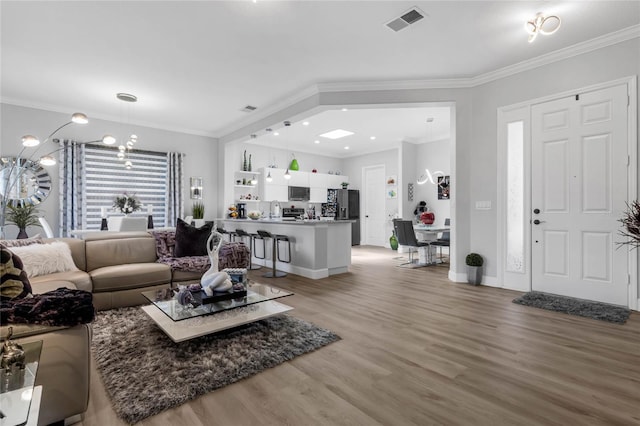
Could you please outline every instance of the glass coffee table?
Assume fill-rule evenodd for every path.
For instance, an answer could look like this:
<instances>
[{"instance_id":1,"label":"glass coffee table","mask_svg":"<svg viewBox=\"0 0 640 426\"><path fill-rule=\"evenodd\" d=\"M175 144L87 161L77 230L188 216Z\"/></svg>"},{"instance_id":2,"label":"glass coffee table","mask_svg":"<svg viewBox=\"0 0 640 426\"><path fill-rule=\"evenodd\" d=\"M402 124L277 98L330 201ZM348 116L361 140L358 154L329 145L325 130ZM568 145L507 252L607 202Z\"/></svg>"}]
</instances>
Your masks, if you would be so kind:
<instances>
[{"instance_id":1,"label":"glass coffee table","mask_svg":"<svg viewBox=\"0 0 640 426\"><path fill-rule=\"evenodd\" d=\"M181 342L253 322L289 311L294 308L275 301L280 298L293 295L293 293L264 284L248 281L246 295L232 299L202 304L196 292L194 303L184 306L179 303L176 296L178 290L170 289L142 292L143 296L153 304L140 308L175 342Z\"/></svg>"},{"instance_id":2,"label":"glass coffee table","mask_svg":"<svg viewBox=\"0 0 640 426\"><path fill-rule=\"evenodd\" d=\"M12 367L9 374L5 369L0 370L0 426L33 425L37 424L41 391L41 386L35 387L35 381L37 372L43 343L42 341L33 341L35 342L20 343L25 353L25 368L21 369L17 366Z\"/></svg>"}]
</instances>

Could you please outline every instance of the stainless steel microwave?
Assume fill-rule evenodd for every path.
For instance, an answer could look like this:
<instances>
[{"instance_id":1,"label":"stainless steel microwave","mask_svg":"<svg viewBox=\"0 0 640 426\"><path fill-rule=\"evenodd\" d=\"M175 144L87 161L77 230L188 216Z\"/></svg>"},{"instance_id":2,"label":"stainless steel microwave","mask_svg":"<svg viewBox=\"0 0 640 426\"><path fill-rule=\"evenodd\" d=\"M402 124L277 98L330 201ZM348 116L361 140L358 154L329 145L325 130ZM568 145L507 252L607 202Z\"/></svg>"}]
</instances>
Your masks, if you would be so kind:
<instances>
[{"instance_id":1,"label":"stainless steel microwave","mask_svg":"<svg viewBox=\"0 0 640 426\"><path fill-rule=\"evenodd\" d=\"M310 201L310 188L308 187L288 186L288 199L291 201Z\"/></svg>"}]
</instances>

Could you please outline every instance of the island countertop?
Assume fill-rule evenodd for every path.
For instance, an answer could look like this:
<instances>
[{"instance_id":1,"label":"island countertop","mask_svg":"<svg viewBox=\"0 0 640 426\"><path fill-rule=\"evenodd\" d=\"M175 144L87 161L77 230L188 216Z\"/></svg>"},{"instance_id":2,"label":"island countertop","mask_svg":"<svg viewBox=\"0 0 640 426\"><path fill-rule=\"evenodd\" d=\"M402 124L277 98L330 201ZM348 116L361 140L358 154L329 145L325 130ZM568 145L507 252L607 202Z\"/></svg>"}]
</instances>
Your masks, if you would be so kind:
<instances>
[{"instance_id":1,"label":"island countertop","mask_svg":"<svg viewBox=\"0 0 640 426\"><path fill-rule=\"evenodd\" d=\"M218 218L215 225L231 232L241 230L249 234L255 234L260 230L276 234L288 236L288 241L278 243L281 250L288 251L290 246L290 263L278 261L276 269L314 279L323 278L332 275L348 272L348 268L351 263L351 227L355 220L301 220L263 219L254 220L248 219L224 219ZM251 245L253 263L271 268L273 260L273 241L255 239ZM289 259L288 254L283 254L280 259ZM244 237L245 244L250 244L249 239Z\"/></svg>"},{"instance_id":2,"label":"island countertop","mask_svg":"<svg viewBox=\"0 0 640 426\"><path fill-rule=\"evenodd\" d=\"M354 223L356 220L310 220L306 219L304 220L296 219L294 220L262 218L256 220L248 219L219 218L218 218L215 219L216 222L251 223L260 224L271 224L294 225L303 225L310 226L340 224L350 223Z\"/></svg>"}]
</instances>

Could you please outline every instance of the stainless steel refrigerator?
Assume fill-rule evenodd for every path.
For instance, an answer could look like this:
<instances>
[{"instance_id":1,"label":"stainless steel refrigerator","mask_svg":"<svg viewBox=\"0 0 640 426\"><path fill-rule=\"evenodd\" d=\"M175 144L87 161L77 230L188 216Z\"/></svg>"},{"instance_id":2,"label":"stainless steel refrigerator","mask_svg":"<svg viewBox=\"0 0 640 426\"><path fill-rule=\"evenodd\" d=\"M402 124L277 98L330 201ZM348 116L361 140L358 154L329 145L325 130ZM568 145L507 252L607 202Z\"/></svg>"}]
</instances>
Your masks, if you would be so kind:
<instances>
[{"instance_id":1,"label":"stainless steel refrigerator","mask_svg":"<svg viewBox=\"0 0 640 426\"><path fill-rule=\"evenodd\" d=\"M352 245L360 245L360 222L359 215L360 211L359 200L359 190L336 189L336 220L355 220L352 224Z\"/></svg>"}]
</instances>

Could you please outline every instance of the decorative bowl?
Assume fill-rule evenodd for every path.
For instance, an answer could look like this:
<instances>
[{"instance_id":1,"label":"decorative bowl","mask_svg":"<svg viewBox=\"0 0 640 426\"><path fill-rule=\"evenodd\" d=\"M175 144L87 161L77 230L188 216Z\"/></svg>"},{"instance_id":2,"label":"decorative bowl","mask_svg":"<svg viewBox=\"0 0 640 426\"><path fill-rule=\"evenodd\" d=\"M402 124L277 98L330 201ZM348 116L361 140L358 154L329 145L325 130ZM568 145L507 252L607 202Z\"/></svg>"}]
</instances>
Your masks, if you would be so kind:
<instances>
[{"instance_id":1,"label":"decorative bowl","mask_svg":"<svg viewBox=\"0 0 640 426\"><path fill-rule=\"evenodd\" d=\"M262 215L260 211L249 211L247 215L250 219L255 220L259 219L261 216Z\"/></svg>"}]
</instances>

